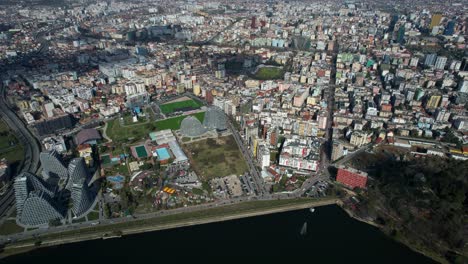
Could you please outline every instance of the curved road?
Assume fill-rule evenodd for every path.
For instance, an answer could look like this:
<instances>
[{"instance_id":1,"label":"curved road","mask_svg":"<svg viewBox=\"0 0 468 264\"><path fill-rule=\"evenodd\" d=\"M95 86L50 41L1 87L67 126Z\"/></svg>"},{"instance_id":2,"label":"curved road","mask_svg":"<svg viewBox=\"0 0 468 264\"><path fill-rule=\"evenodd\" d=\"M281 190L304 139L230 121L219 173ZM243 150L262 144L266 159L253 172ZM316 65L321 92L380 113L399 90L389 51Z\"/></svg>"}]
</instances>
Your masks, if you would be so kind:
<instances>
[{"instance_id":1,"label":"curved road","mask_svg":"<svg viewBox=\"0 0 468 264\"><path fill-rule=\"evenodd\" d=\"M23 163L20 172L27 172L36 173L39 168L39 156L41 149L41 147L39 143L32 133L30 132L26 126L8 105L6 97L6 89L3 85L2 79L0 79L0 114L4 122L15 132L15 136L21 141L24 147L25 155ZM11 207L15 204L13 187L10 188L0 199L0 218L6 215Z\"/></svg>"}]
</instances>

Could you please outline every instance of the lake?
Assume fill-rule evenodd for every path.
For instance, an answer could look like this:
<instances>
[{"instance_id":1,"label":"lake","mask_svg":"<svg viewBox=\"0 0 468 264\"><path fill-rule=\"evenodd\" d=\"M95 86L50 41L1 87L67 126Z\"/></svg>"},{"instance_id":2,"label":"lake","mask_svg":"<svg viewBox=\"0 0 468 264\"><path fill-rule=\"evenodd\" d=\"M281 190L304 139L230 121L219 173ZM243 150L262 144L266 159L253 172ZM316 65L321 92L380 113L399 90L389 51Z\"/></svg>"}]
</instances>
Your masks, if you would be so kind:
<instances>
[{"instance_id":1,"label":"lake","mask_svg":"<svg viewBox=\"0 0 468 264\"><path fill-rule=\"evenodd\" d=\"M1 263L46 263L50 264L83 263L160 263L168 261L198 263L208 261L213 262L238 261L262 261L258 263L301 261L307 263L436 263L426 257L387 237L376 228L351 218L338 206L318 207L312 214L309 210L302 210L189 227L140 234L105 240L96 240L45 248L2 259ZM307 222L307 231L301 235L304 223Z\"/></svg>"}]
</instances>

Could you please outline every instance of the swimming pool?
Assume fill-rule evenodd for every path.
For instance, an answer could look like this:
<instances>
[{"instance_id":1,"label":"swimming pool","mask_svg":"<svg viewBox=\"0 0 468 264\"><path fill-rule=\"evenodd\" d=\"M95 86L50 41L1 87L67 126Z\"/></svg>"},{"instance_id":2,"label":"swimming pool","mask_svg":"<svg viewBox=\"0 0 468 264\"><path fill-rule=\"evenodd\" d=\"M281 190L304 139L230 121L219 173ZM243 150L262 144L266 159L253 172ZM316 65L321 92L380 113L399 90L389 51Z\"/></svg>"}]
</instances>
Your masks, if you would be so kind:
<instances>
[{"instance_id":1,"label":"swimming pool","mask_svg":"<svg viewBox=\"0 0 468 264\"><path fill-rule=\"evenodd\" d=\"M109 176L108 175L107 180L115 183L120 183L124 182L125 178L125 177L121 175L118 175L114 176Z\"/></svg>"},{"instance_id":2,"label":"swimming pool","mask_svg":"<svg viewBox=\"0 0 468 264\"><path fill-rule=\"evenodd\" d=\"M160 148L156 150L158 157L159 160L166 160L170 158L170 154L169 154L167 149L165 148Z\"/></svg>"}]
</instances>

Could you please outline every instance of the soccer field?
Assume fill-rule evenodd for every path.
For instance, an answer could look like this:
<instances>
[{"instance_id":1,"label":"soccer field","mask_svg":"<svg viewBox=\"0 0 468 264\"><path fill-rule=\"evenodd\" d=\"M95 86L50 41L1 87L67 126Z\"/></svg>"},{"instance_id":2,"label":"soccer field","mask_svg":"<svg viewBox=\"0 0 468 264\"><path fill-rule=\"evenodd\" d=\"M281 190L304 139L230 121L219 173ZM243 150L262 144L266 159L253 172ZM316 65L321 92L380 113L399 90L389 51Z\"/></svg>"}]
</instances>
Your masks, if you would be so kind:
<instances>
[{"instance_id":1,"label":"soccer field","mask_svg":"<svg viewBox=\"0 0 468 264\"><path fill-rule=\"evenodd\" d=\"M130 137L132 143L147 138L148 134L153 131L157 131L166 129L179 130L182 120L188 115L184 115L175 117L151 122L140 124L136 123L136 124L122 127L118 119L108 121L107 129L106 132L107 136L117 143L128 142ZM205 112L200 112L191 114L200 120L202 123L204 119Z\"/></svg>"},{"instance_id":2,"label":"soccer field","mask_svg":"<svg viewBox=\"0 0 468 264\"><path fill-rule=\"evenodd\" d=\"M199 109L202 105L201 103L191 99L183 101L182 101L164 104L160 105L160 110L161 108L162 113L166 114L171 113L178 111L184 110L185 109L189 110L190 109Z\"/></svg>"}]
</instances>

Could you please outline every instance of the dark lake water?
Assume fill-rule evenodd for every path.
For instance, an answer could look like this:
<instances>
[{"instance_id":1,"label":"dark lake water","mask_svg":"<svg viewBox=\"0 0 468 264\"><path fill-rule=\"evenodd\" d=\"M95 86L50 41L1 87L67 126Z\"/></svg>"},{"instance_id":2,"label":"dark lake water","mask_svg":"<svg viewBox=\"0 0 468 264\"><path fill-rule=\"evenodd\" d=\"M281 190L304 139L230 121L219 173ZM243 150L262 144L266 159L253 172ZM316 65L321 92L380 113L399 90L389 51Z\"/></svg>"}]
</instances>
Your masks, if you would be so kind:
<instances>
[{"instance_id":1,"label":"dark lake water","mask_svg":"<svg viewBox=\"0 0 468 264\"><path fill-rule=\"evenodd\" d=\"M297 263L432 263L434 262L387 237L376 228L351 218L337 206L318 207L313 214L308 210L302 210L203 225L140 234L114 239L89 241L41 249L0 260L3 263L44 263L52 264L85 263L178 263L182 261L190 263L217 262L221 263L234 261L270 263L301 261ZM300 234L305 221L307 224L307 232L304 236Z\"/></svg>"}]
</instances>

